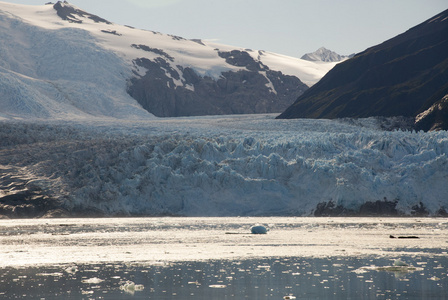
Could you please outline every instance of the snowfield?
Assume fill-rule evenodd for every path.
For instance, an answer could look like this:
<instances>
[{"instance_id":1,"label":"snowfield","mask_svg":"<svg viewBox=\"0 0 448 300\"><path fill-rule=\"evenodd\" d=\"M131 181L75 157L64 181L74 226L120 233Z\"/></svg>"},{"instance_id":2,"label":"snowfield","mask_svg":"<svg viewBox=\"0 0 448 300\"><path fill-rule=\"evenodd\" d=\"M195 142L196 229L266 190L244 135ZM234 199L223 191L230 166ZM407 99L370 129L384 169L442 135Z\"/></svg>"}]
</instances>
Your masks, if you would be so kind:
<instances>
[{"instance_id":1,"label":"snowfield","mask_svg":"<svg viewBox=\"0 0 448 300\"><path fill-rule=\"evenodd\" d=\"M0 2L0 76L0 117L16 118L73 119L91 118L97 116L119 118L147 118L152 116L126 93L126 80L131 77L132 71L117 54L100 46L94 36L86 30L55 24L51 27L42 20L56 20L56 12L51 5L41 6L28 6L8 4ZM29 21L17 17L14 13L23 17L30 17ZM36 22L37 15L43 22Z\"/></svg>"},{"instance_id":2,"label":"snowfield","mask_svg":"<svg viewBox=\"0 0 448 300\"><path fill-rule=\"evenodd\" d=\"M252 216L275 215L292 216L312 216L320 202L330 202L347 210L357 211L366 202L385 201L397 201L396 208L399 213L410 215L419 207L433 215L438 214L448 207L448 132L442 131L429 133L405 131L384 131L380 129L382 122L375 119L351 121L333 120L276 120L274 115L240 115L234 116L158 119L146 121L91 121L87 123L48 121L21 122L3 121L0 128L0 166L12 174L29 181L31 187L37 186L52 197L62 201L62 206L69 211L94 211L108 215Z\"/></svg>"},{"instance_id":3,"label":"snowfield","mask_svg":"<svg viewBox=\"0 0 448 300\"><path fill-rule=\"evenodd\" d=\"M167 76L171 77L169 69L175 70L181 77L172 79L176 87L182 86L192 91L193 87L187 83L180 68L191 68L200 76L208 76L217 80L226 71L246 70L246 67L237 67L230 64L219 55L220 51L244 50L259 63L268 65L271 70L298 77L307 85L313 85L333 67L336 63L316 63L263 51L245 49L198 40L189 40L176 36L115 24L105 20L92 19L89 15L72 14L76 22L70 22L61 18L52 4L36 6L13 4L0 1L0 118L26 118L34 117L48 119L88 119L94 117L106 117L122 119L146 119L154 116L141 107L126 91L131 78L145 75L147 70L135 64L136 59L144 58L153 61L163 59L169 67L165 71ZM61 8L80 10L76 6L61 2Z\"/></svg>"}]
</instances>

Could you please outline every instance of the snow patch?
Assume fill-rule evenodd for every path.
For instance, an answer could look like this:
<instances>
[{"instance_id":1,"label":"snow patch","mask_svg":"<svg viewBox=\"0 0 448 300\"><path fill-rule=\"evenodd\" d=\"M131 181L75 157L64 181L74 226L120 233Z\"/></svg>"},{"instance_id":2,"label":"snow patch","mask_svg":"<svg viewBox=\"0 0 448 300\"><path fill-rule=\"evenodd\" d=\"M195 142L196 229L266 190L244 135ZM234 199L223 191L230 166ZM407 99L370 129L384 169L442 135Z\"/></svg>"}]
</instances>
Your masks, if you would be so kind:
<instances>
[{"instance_id":1,"label":"snow patch","mask_svg":"<svg viewBox=\"0 0 448 300\"><path fill-rule=\"evenodd\" d=\"M269 90L271 93L277 94L277 90L276 92L274 85L270 79L268 78L267 73L266 71L260 71L260 74L264 76L268 82L265 85Z\"/></svg>"}]
</instances>

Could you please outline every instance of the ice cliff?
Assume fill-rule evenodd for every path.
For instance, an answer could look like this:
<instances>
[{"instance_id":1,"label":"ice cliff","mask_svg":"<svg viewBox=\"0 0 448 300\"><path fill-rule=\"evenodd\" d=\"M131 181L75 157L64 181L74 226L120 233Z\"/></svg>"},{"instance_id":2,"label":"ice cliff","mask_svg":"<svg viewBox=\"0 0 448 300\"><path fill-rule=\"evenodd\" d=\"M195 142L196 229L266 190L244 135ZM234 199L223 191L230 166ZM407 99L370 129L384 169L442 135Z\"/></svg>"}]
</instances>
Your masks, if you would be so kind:
<instances>
[{"instance_id":1,"label":"ice cliff","mask_svg":"<svg viewBox=\"0 0 448 300\"><path fill-rule=\"evenodd\" d=\"M388 213L411 215L416 213L434 215L445 214L448 207L448 136L446 131L432 132L382 131L378 119L368 119L356 121L304 120L274 120L272 115L213 117L160 120L148 122L127 122L104 124L2 123L0 134L1 147L0 165L13 167L15 176L27 178L31 187L41 189L44 194L58 201L58 205L69 213L82 214L93 212L103 215L169 215L206 216L313 215L317 212L327 214L334 212L344 215L356 214L363 211L367 214L379 211L365 211L366 203L384 202L393 207Z\"/></svg>"}]
</instances>

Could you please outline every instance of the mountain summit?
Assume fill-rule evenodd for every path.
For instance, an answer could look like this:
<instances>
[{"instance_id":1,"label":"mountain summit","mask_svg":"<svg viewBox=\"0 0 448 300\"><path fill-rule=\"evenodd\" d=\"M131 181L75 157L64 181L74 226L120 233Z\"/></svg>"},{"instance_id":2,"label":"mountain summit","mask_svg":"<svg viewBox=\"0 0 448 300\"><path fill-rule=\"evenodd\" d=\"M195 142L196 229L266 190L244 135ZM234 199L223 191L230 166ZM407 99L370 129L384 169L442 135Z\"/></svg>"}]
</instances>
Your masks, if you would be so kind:
<instances>
[{"instance_id":1,"label":"mountain summit","mask_svg":"<svg viewBox=\"0 0 448 300\"><path fill-rule=\"evenodd\" d=\"M337 65L316 84L297 99L295 103L277 118L331 118L385 116L385 117L400 116L415 118L417 129L429 130L440 129L448 129L448 120L446 111L447 107L445 97L448 93L448 9L430 19L389 40L368 49L352 58Z\"/></svg>"},{"instance_id":2,"label":"mountain summit","mask_svg":"<svg viewBox=\"0 0 448 300\"><path fill-rule=\"evenodd\" d=\"M327 49L324 47L320 48L314 52L310 53L308 53L302 56L301 59L311 61L332 62L339 62L345 60L354 56L355 55L343 56L345 55L340 55L337 53Z\"/></svg>"}]
</instances>

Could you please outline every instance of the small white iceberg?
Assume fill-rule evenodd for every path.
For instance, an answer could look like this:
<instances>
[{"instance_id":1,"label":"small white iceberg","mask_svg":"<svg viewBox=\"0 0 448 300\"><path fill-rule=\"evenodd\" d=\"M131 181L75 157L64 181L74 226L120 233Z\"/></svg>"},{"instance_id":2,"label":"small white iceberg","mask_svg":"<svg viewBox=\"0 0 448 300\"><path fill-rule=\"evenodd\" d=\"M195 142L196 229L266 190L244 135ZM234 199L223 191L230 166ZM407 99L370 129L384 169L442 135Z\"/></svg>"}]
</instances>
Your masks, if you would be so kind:
<instances>
[{"instance_id":1,"label":"small white iceberg","mask_svg":"<svg viewBox=\"0 0 448 300\"><path fill-rule=\"evenodd\" d=\"M251 227L251 233L254 234L267 234L267 230L268 231L266 227L261 225L256 225Z\"/></svg>"}]
</instances>

